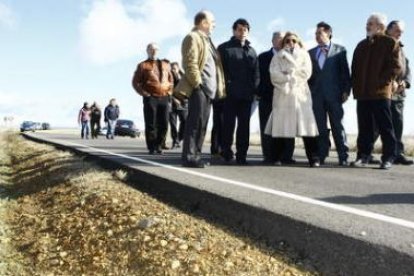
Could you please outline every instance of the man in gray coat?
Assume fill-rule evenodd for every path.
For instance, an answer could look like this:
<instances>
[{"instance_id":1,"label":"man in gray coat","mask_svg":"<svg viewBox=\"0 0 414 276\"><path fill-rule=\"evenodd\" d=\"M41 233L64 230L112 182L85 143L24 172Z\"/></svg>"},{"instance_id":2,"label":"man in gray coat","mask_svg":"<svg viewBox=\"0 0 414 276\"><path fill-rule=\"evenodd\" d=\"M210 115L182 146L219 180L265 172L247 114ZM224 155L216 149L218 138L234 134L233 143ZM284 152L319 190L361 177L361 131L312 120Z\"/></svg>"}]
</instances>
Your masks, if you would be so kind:
<instances>
[{"instance_id":1,"label":"man in gray coat","mask_svg":"<svg viewBox=\"0 0 414 276\"><path fill-rule=\"evenodd\" d=\"M309 51L313 67L312 77L308 80L312 95L313 108L318 127L319 135L319 152L322 165L329 152L329 133L327 125L327 118L329 115L329 120L339 160L339 166L348 166L348 148L346 135L342 121L344 115L343 104L348 99L351 88L351 81L350 72L347 59L346 50L343 46L332 43L332 29L330 25L324 22L317 23L317 29L315 35L318 46Z\"/></svg>"}]
</instances>

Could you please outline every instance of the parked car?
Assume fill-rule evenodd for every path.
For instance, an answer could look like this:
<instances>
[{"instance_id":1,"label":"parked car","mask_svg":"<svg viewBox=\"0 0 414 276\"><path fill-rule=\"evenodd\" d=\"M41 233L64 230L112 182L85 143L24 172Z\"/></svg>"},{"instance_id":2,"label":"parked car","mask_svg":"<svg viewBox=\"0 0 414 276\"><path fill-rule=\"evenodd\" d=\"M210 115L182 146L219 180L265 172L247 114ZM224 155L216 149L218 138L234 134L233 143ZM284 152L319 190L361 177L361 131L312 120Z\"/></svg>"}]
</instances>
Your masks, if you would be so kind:
<instances>
[{"instance_id":1,"label":"parked car","mask_svg":"<svg viewBox=\"0 0 414 276\"><path fill-rule=\"evenodd\" d=\"M29 121L25 121L21 124L20 129L20 131L22 132L29 131L33 131L33 133L36 129L36 123L34 122Z\"/></svg>"},{"instance_id":2,"label":"parked car","mask_svg":"<svg viewBox=\"0 0 414 276\"><path fill-rule=\"evenodd\" d=\"M132 120L120 119L118 119L115 128L115 135L122 136L129 136L133 138L139 137L141 135L141 131L137 129L133 121Z\"/></svg>"},{"instance_id":3,"label":"parked car","mask_svg":"<svg viewBox=\"0 0 414 276\"><path fill-rule=\"evenodd\" d=\"M42 129L45 130L50 130L51 128L49 123L44 123L46 122L42 123Z\"/></svg>"},{"instance_id":4,"label":"parked car","mask_svg":"<svg viewBox=\"0 0 414 276\"><path fill-rule=\"evenodd\" d=\"M43 130L42 125L40 122L34 122L35 126L35 130Z\"/></svg>"}]
</instances>

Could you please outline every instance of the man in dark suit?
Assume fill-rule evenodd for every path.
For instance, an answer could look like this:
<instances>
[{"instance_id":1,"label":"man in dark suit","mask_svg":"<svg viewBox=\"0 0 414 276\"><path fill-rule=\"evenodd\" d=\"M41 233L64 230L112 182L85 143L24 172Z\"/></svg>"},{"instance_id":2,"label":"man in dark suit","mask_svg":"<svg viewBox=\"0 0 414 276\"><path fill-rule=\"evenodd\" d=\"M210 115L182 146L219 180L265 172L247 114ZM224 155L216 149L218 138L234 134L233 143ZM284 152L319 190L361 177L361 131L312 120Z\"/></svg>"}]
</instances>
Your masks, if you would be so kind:
<instances>
[{"instance_id":1,"label":"man in dark suit","mask_svg":"<svg viewBox=\"0 0 414 276\"><path fill-rule=\"evenodd\" d=\"M270 79L269 66L274 55L279 51L281 47L280 43L284 36L284 32L273 32L272 41L273 47L269 50L262 53L258 56L260 75L260 82L258 90L259 104L259 114L261 138L262 151L264 158L263 162L270 164L274 162L275 151L274 144L274 138L263 133L272 110L273 89L274 89ZM282 162L290 164L295 163L293 156L295 139L284 139L286 140Z\"/></svg>"},{"instance_id":2,"label":"man in dark suit","mask_svg":"<svg viewBox=\"0 0 414 276\"><path fill-rule=\"evenodd\" d=\"M330 25L324 22L317 23L316 38L318 46L308 51L311 57L313 68L312 76L309 80L309 84L312 94L313 108L319 131L319 145L321 164L329 154L329 133L327 125L327 117L329 116L330 125L339 159L339 166L348 166L348 148L346 135L342 121L344 115L343 104L348 99L351 88L351 80L349 67L347 59L346 50L343 46L332 43L332 29Z\"/></svg>"}]
</instances>

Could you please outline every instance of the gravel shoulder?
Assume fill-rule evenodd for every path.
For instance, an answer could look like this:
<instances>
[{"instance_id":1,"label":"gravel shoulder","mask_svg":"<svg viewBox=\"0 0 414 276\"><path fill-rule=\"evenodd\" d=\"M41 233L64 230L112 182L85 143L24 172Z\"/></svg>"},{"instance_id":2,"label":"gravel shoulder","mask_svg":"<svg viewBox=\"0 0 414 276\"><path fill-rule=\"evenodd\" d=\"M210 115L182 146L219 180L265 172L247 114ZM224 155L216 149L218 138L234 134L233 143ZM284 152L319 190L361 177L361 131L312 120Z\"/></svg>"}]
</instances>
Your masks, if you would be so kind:
<instances>
[{"instance_id":1,"label":"gravel shoulder","mask_svg":"<svg viewBox=\"0 0 414 276\"><path fill-rule=\"evenodd\" d=\"M212 224L160 202L146 194L136 190L125 184L126 173L122 171L109 171L101 169L98 165L66 152L59 151L52 147L27 141L12 133L2 133L0 139L0 275L44 275L318 275L308 262L297 258L297 254L283 243L277 248L272 248L260 241L253 241L245 236L235 236L232 230Z\"/></svg>"}]
</instances>

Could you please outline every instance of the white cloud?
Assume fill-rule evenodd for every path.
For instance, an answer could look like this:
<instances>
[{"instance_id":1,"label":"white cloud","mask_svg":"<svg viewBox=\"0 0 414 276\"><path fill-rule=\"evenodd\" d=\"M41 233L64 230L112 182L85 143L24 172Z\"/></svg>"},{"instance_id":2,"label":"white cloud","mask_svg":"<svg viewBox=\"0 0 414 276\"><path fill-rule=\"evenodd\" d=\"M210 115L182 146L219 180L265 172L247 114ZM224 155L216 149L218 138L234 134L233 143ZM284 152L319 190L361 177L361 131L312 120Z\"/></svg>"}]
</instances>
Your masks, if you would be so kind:
<instances>
[{"instance_id":1,"label":"white cloud","mask_svg":"<svg viewBox=\"0 0 414 276\"><path fill-rule=\"evenodd\" d=\"M14 27L16 22L16 18L14 13L10 7L4 3L1 3L0 1L0 26L3 25L10 28Z\"/></svg>"},{"instance_id":2,"label":"white cloud","mask_svg":"<svg viewBox=\"0 0 414 276\"><path fill-rule=\"evenodd\" d=\"M93 0L90 9L80 25L80 45L82 54L89 60L98 64L107 64L135 56L140 53L145 53L145 48L148 43L154 41L161 44L168 39L184 36L191 29L191 23L186 17L187 10L185 5L182 0L145 0L137 1L132 4L124 4L122 0Z\"/></svg>"},{"instance_id":3,"label":"white cloud","mask_svg":"<svg viewBox=\"0 0 414 276\"><path fill-rule=\"evenodd\" d=\"M285 24L285 19L281 17L279 17L275 19L268 23L267 28L267 29L269 32L273 32L282 30Z\"/></svg>"}]
</instances>

